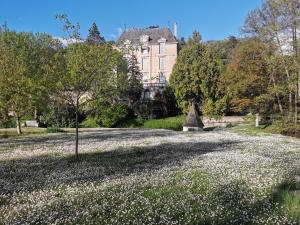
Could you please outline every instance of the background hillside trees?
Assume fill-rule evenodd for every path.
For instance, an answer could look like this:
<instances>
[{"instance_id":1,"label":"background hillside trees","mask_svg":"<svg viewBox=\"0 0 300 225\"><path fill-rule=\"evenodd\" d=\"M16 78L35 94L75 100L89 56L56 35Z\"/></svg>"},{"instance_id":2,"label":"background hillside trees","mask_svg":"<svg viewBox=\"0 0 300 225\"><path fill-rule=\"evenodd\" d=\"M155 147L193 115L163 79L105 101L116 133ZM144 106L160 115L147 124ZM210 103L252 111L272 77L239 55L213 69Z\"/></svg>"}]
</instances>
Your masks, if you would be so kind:
<instances>
[{"instance_id":1,"label":"background hillside trees","mask_svg":"<svg viewBox=\"0 0 300 225\"><path fill-rule=\"evenodd\" d=\"M299 51L299 37L298 33L300 29L300 2L297 0L268 0L263 3L262 6L250 12L247 18L243 31L247 33L258 37L267 44L276 48L276 54L277 58L284 67L284 71L288 85L288 112L289 118L293 120L296 125L298 117L299 80L300 76Z\"/></svg>"},{"instance_id":2,"label":"background hillside trees","mask_svg":"<svg viewBox=\"0 0 300 225\"><path fill-rule=\"evenodd\" d=\"M256 39L250 39L239 44L233 51L225 72L224 72L220 78L220 86L226 94L230 100L231 110L236 113L244 113L251 109L255 109L255 99L265 93L266 95L269 84L269 79L267 71L268 70L267 65L266 56L268 50L265 44Z\"/></svg>"}]
</instances>

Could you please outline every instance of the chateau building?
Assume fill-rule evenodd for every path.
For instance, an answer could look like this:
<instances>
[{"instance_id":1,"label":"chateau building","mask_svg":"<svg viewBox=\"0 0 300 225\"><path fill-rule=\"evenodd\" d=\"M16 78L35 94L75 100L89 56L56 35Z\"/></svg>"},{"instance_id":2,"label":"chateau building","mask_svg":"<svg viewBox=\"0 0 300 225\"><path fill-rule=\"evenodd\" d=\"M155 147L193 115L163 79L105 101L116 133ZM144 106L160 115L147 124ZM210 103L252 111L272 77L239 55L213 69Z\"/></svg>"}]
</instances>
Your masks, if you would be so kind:
<instances>
[{"instance_id":1,"label":"chateau building","mask_svg":"<svg viewBox=\"0 0 300 225\"><path fill-rule=\"evenodd\" d=\"M177 25L178 24L174 23L174 32L173 34L169 28L150 27L145 29L132 29L124 31L119 39L118 43L126 47L124 48L131 46L137 59L140 69L143 75L144 95L145 98L150 98L154 96L155 91L163 89L166 85L170 77L172 70L177 58L177 47L178 43L176 37L177 29Z\"/></svg>"}]
</instances>

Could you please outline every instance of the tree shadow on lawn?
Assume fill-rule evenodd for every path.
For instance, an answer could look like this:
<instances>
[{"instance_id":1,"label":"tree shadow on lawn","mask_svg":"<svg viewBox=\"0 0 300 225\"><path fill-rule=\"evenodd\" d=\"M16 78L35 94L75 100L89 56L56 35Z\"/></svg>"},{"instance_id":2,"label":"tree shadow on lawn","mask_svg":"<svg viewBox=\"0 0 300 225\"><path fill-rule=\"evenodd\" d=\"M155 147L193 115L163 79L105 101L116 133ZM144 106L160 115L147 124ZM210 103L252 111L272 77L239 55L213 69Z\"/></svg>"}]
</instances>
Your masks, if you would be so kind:
<instances>
[{"instance_id":1,"label":"tree shadow on lawn","mask_svg":"<svg viewBox=\"0 0 300 225\"><path fill-rule=\"evenodd\" d=\"M286 218L285 214L277 204L272 195L268 195L263 198L257 199L253 196L253 190L247 187L247 183L244 181L239 182L233 182L220 186L216 191L212 192L209 202L210 207L205 209L207 217L203 218L200 224L260 224L274 224L278 222L276 218L280 218L286 221L281 224L297 224L295 219L291 217ZM214 211L217 208L222 209L214 213L216 213L212 219L210 216L211 215L210 211ZM200 206L199 209L203 210Z\"/></svg>"},{"instance_id":2,"label":"tree shadow on lawn","mask_svg":"<svg viewBox=\"0 0 300 225\"><path fill-rule=\"evenodd\" d=\"M25 191L32 191L46 188L50 188L62 184L69 184L81 182L100 182L105 178L112 177L110 178L126 176L134 173L151 172L166 167L182 165L185 161L215 151L224 151L224 146L232 145L236 142L187 142L183 143L167 143L154 146L141 147L121 148L106 152L85 153L80 155L80 162L74 162L74 156L60 156L59 154L42 156L24 159L0 161L0 194L10 194L14 192Z\"/></svg>"},{"instance_id":3,"label":"tree shadow on lawn","mask_svg":"<svg viewBox=\"0 0 300 225\"><path fill-rule=\"evenodd\" d=\"M172 131L161 130L133 129L102 129L98 130L91 130L89 131L85 130L79 133L79 137L80 141L97 142L109 139L113 141L127 140L129 139L133 140L137 140L150 137L159 137L172 136L180 134L180 133ZM75 133L61 133L59 134L51 134L43 136L24 137L16 138L0 138L0 148L10 147L15 146L22 146L40 144L54 144L58 143L60 144L66 142L75 142Z\"/></svg>"}]
</instances>

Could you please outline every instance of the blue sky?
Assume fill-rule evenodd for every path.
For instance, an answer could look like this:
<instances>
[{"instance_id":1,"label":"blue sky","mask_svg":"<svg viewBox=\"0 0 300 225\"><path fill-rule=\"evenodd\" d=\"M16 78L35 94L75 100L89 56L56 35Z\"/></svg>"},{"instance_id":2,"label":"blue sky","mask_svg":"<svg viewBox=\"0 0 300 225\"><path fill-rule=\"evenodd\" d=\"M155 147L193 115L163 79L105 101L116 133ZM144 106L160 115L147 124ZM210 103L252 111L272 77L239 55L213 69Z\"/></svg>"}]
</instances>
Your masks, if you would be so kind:
<instances>
[{"instance_id":1,"label":"blue sky","mask_svg":"<svg viewBox=\"0 0 300 225\"><path fill-rule=\"evenodd\" d=\"M62 30L62 25L53 18L57 14L67 14L71 22L79 22L81 26L81 33L84 38L87 34L87 30L95 20L101 32L107 40L113 40L117 38L124 27L131 28L136 27L140 28L147 27L151 25L158 25L162 27L168 26L168 22L172 25L174 21L178 21L178 37L189 37L194 30L199 30L204 40L216 40L223 39L231 35L240 36L239 30L243 24L247 13L261 4L262 0L157 0L71 0L0 0L0 24L7 22L10 29L20 31L43 32L48 33L56 37L62 37L64 34Z\"/></svg>"}]
</instances>

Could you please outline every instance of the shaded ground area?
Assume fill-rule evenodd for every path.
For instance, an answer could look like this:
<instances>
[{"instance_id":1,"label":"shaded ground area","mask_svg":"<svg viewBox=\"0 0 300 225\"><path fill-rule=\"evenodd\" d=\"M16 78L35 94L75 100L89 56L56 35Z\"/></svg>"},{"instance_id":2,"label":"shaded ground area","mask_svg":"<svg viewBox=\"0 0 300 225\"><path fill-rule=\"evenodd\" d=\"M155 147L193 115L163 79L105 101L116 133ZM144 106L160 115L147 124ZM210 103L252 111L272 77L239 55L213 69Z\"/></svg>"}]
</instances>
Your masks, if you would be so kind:
<instances>
[{"instance_id":1,"label":"shaded ground area","mask_svg":"<svg viewBox=\"0 0 300 225\"><path fill-rule=\"evenodd\" d=\"M297 178L300 174L299 164L300 160L300 140L276 135L268 136L251 136L234 133L228 130L222 130L209 132L189 133L175 132L162 130L122 129L94 129L80 132L80 162L75 162L73 154L74 144L74 135L65 133L44 136L0 139L0 224L168 224L298 224L299 220L298 193Z\"/></svg>"}]
</instances>

